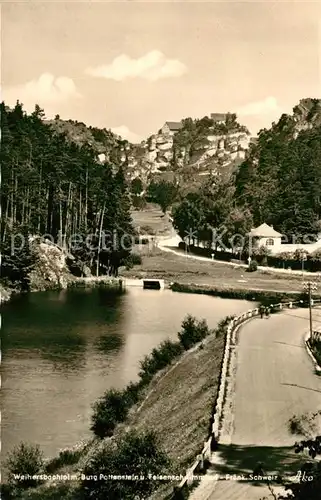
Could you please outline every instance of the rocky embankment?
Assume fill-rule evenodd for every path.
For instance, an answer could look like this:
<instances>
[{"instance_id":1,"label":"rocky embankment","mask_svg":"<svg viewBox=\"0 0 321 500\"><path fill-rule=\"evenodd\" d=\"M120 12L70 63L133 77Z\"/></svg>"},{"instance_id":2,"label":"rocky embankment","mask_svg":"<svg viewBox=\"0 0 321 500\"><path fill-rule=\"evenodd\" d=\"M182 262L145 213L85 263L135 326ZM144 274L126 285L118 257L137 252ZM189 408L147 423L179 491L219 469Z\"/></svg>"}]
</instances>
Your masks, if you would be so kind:
<instances>
[{"instance_id":1,"label":"rocky embankment","mask_svg":"<svg viewBox=\"0 0 321 500\"><path fill-rule=\"evenodd\" d=\"M58 246L48 241L42 242L35 239L32 242L32 250L36 258L36 262L29 276L30 284L30 291L44 291L52 289L62 289L67 288L68 284L76 278L71 273L67 262L74 261L73 257ZM0 304L9 301L12 295L21 291L9 285L5 284L0 284Z\"/></svg>"},{"instance_id":2,"label":"rocky embankment","mask_svg":"<svg viewBox=\"0 0 321 500\"><path fill-rule=\"evenodd\" d=\"M195 144L192 149L190 144L180 146L175 143L175 136L160 133L153 135L146 141L131 149L129 159L128 167L132 178L138 177L146 183L149 178L156 174L161 174L165 172L175 172L179 175L191 169L201 176L211 173L217 174L223 169L233 164L239 163L244 159L250 143L251 138L249 133L241 130L223 134L217 134L209 128L207 135L203 137L199 144Z\"/></svg>"},{"instance_id":3,"label":"rocky embankment","mask_svg":"<svg viewBox=\"0 0 321 500\"><path fill-rule=\"evenodd\" d=\"M66 259L73 260L73 257L57 245L46 241L47 242L35 242L33 250L36 256L36 263L34 268L30 274L30 281L31 291L43 291L54 288L62 289L67 288L69 282L72 278Z\"/></svg>"}]
</instances>

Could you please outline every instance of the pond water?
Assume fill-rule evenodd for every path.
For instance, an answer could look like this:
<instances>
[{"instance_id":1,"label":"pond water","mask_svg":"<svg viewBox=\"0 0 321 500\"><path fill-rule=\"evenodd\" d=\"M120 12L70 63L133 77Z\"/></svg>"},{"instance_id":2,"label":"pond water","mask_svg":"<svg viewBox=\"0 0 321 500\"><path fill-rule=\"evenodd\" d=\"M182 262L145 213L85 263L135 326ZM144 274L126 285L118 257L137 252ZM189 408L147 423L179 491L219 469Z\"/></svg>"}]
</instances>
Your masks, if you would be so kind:
<instances>
[{"instance_id":1,"label":"pond water","mask_svg":"<svg viewBox=\"0 0 321 500\"><path fill-rule=\"evenodd\" d=\"M218 321L227 315L240 313L254 307L254 303L243 301L214 298L210 296L176 293L169 290L153 291L134 287L126 289L126 293L118 295L105 289L82 289L57 292L34 293L16 298L2 307L2 448L3 456L21 441L39 444L47 457L55 455L59 450L91 436L90 428L91 406L109 387L122 388L138 378L139 361L162 341L167 338L176 339L182 321L187 314L206 319L210 327L215 327Z\"/></svg>"}]
</instances>

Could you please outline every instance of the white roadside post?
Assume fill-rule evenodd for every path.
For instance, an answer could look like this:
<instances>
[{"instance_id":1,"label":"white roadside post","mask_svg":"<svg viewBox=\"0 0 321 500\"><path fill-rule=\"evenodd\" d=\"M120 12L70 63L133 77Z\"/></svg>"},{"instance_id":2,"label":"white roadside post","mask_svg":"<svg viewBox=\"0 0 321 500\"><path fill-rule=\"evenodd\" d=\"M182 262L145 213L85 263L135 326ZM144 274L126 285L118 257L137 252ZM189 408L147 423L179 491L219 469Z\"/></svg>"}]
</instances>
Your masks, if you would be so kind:
<instances>
[{"instance_id":1,"label":"white roadside post","mask_svg":"<svg viewBox=\"0 0 321 500\"><path fill-rule=\"evenodd\" d=\"M304 275L304 262L307 261L307 254L308 253L304 252L302 254L302 279Z\"/></svg>"}]
</instances>

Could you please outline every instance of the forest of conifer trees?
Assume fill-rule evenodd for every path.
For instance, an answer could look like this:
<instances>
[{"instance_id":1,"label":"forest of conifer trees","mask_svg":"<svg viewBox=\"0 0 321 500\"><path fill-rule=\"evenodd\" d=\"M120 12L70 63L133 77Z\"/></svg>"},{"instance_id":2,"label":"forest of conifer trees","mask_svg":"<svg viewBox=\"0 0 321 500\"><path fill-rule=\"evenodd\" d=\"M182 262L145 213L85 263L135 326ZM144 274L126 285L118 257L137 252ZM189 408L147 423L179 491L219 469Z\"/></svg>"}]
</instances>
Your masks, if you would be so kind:
<instances>
[{"instance_id":1,"label":"forest of conifer trees","mask_svg":"<svg viewBox=\"0 0 321 500\"><path fill-rule=\"evenodd\" d=\"M2 192L1 205L2 215L1 240L4 271L14 265L11 258L9 263L10 235L19 233L33 236L44 235L52 241L62 243L68 251L73 244L73 254L92 266L98 266L102 234L112 236L112 251L119 254L121 237L133 235L130 213L130 201L123 171L120 163L111 165L97 161L97 154L89 144L80 146L68 140L65 134L57 132L43 121L44 113L37 105L33 113L27 115L19 101L13 109L6 107L5 103L1 103L2 137ZM130 251L130 240L126 247Z\"/></svg>"}]
</instances>

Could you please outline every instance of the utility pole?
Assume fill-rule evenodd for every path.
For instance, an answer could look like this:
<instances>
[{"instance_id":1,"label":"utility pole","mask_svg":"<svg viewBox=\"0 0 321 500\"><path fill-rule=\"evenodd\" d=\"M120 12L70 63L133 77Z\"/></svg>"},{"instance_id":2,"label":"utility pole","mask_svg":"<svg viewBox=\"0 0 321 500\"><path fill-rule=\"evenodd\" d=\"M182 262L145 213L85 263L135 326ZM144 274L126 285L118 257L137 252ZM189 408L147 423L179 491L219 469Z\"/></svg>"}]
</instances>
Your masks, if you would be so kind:
<instances>
[{"instance_id":1,"label":"utility pole","mask_svg":"<svg viewBox=\"0 0 321 500\"><path fill-rule=\"evenodd\" d=\"M312 296L312 291L318 290L317 289L317 283L315 282L311 282L311 281L303 284L303 288L308 292L309 308L309 314L310 332L310 336L312 339L313 329L312 310L313 301Z\"/></svg>"}]
</instances>

